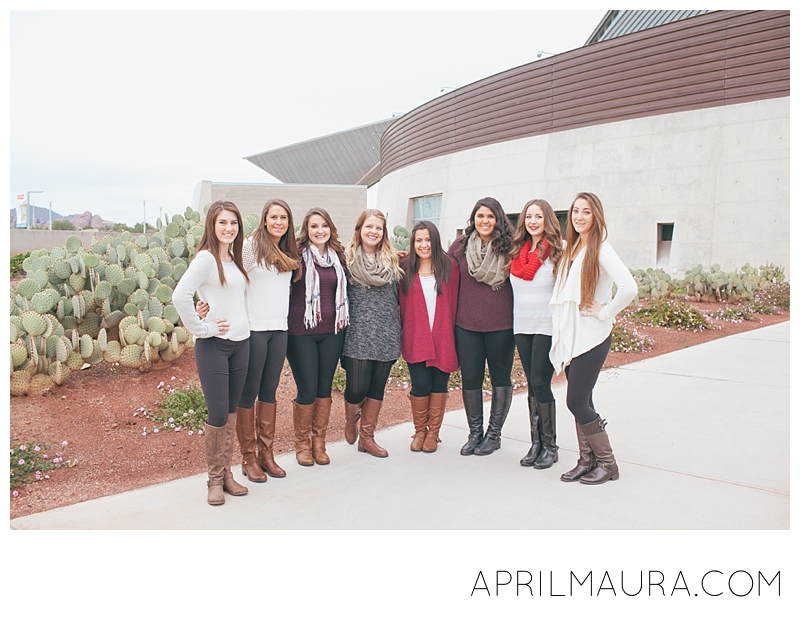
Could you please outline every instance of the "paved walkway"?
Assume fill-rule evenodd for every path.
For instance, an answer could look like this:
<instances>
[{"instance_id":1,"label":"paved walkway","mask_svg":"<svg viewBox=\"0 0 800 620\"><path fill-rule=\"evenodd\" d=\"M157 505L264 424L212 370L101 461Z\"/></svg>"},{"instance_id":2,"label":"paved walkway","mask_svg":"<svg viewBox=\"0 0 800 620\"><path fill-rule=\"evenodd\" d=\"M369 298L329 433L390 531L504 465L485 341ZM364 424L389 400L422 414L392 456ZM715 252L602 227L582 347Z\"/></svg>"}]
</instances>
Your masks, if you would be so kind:
<instances>
[{"instance_id":1,"label":"paved walkway","mask_svg":"<svg viewBox=\"0 0 800 620\"><path fill-rule=\"evenodd\" d=\"M458 452L467 435L464 410L447 412L440 448L435 454L411 453L408 447L413 430L409 422L378 433L377 440L391 453L388 459L376 459L343 442L330 445L331 466L302 468L290 453L277 458L289 476L262 484L247 483L251 492L245 497L227 496L223 508L206 505L204 474L12 520L13 529L427 529L511 529L645 529L789 529L789 321L602 372L594 399L609 424L607 429L620 467L621 479L597 487L559 482L559 475L574 466L577 456L573 418L564 406L565 385L557 384L559 462L549 470L539 471L517 465L529 446L526 398L516 396L504 430L501 450L487 457L461 457ZM591 523L586 522L587 499L592 505ZM482 501L474 501L479 489Z\"/></svg>"}]
</instances>

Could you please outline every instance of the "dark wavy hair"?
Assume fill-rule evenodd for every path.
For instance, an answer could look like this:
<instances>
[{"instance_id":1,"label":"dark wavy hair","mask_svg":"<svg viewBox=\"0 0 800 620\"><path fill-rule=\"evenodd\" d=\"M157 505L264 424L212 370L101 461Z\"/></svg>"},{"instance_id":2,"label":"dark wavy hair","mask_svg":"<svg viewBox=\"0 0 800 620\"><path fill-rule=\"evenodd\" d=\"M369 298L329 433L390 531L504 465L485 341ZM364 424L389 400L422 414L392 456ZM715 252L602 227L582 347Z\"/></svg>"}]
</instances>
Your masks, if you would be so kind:
<instances>
[{"instance_id":1,"label":"dark wavy hair","mask_svg":"<svg viewBox=\"0 0 800 620\"><path fill-rule=\"evenodd\" d=\"M267 201L262 209L260 225L256 227L251 236L256 262L264 266L275 266L279 273L290 271L295 271L294 281L298 280L300 276L298 269L300 260L295 237L293 215L289 205L281 199L272 199ZM288 216L288 228L276 245L267 229L266 220L270 210L274 205L283 208Z\"/></svg>"},{"instance_id":2,"label":"dark wavy hair","mask_svg":"<svg viewBox=\"0 0 800 620\"><path fill-rule=\"evenodd\" d=\"M338 254L342 266L346 271L347 265L343 244L339 241L338 231L329 213L324 209L316 207L308 210L305 215L301 225L300 231L297 237L297 242L298 250L301 254L308 246L311 243L308 232L309 221L312 216L317 215L323 218L329 227L331 235L326 245ZM300 261L300 266L301 274L304 267L302 261Z\"/></svg>"},{"instance_id":3,"label":"dark wavy hair","mask_svg":"<svg viewBox=\"0 0 800 620\"><path fill-rule=\"evenodd\" d=\"M507 259L511 249L512 239L514 231L512 226L502 207L497 199L490 197L486 197L479 200L473 208L468 220L468 225L464 232L464 235L457 250L457 255L461 256L465 253L468 240L472 233L476 230L474 221L477 211L482 207L489 208L493 213L496 219L496 224L491 239L493 251L498 255Z\"/></svg>"},{"instance_id":4,"label":"dark wavy hair","mask_svg":"<svg viewBox=\"0 0 800 620\"><path fill-rule=\"evenodd\" d=\"M449 281L451 271L454 265L453 259L443 250L440 235L436 226L430 221L422 220L417 223L412 230L410 240L409 252L402 262L403 276L401 282L403 293L407 294L414 282L419 269L419 259L415 250L416 235L418 231L425 230L430 234L431 242L431 257L436 283L437 294L442 294L442 288L444 283Z\"/></svg>"},{"instance_id":5,"label":"dark wavy hair","mask_svg":"<svg viewBox=\"0 0 800 620\"><path fill-rule=\"evenodd\" d=\"M563 253L561 229L557 218L550 204L545 199L534 199L527 202L519 216L516 230L512 242L512 248L508 256L512 260L518 256L525 242L532 238L524 223L529 208L535 205L541 209L544 219L544 233L537 246L542 262L549 257L554 266L553 273L557 272L559 262ZM548 254L545 254L543 243L545 239L549 246Z\"/></svg>"},{"instance_id":6,"label":"dark wavy hair","mask_svg":"<svg viewBox=\"0 0 800 620\"><path fill-rule=\"evenodd\" d=\"M242 252L244 232L241 213L234 203L227 201L216 201L210 207L206 215L204 231L196 251L207 250L212 254L216 261L221 285L226 285L226 281L220 253L219 242L215 233L215 227L219 214L223 211L228 211L235 214L238 222L238 229L236 237L230 247L230 252L236 265L244 275L246 282L250 281L243 264Z\"/></svg>"}]
</instances>

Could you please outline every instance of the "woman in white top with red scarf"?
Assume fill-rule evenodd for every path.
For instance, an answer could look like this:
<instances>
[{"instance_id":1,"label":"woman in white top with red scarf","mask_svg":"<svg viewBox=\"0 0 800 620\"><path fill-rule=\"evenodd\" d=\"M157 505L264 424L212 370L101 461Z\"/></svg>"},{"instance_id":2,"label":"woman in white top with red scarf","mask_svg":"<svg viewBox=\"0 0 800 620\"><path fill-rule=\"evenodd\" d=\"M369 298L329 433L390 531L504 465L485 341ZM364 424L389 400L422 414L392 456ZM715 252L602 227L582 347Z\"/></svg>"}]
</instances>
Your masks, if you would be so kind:
<instances>
[{"instance_id":1,"label":"woman in white top with red scarf","mask_svg":"<svg viewBox=\"0 0 800 620\"><path fill-rule=\"evenodd\" d=\"M601 484L619 477L618 467L602 420L594 409L592 392L610 348L614 317L631 302L637 291L634 279L606 239L607 231L601 202L593 193L583 192L577 195L570 208L565 251L560 263L550 308L553 314L553 335L550 358L557 373L565 370L568 381L567 406L575 417L579 448L579 458L577 466L560 477L565 483L577 480L585 484ZM618 291L612 298L612 288L615 283Z\"/></svg>"}]
</instances>

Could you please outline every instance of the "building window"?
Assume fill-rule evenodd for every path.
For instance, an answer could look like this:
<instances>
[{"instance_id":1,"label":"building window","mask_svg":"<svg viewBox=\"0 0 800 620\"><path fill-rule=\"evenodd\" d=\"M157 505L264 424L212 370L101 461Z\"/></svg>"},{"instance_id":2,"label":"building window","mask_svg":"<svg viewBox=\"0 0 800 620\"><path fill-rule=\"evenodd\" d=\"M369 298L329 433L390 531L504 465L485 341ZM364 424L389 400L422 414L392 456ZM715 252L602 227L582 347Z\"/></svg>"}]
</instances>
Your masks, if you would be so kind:
<instances>
[{"instance_id":1,"label":"building window","mask_svg":"<svg viewBox=\"0 0 800 620\"><path fill-rule=\"evenodd\" d=\"M568 211L556 211L555 214L559 223L561 230L562 238L566 239L567 228L568 220Z\"/></svg>"},{"instance_id":2,"label":"building window","mask_svg":"<svg viewBox=\"0 0 800 620\"><path fill-rule=\"evenodd\" d=\"M438 229L442 204L442 194L431 195L424 196L411 199L411 212L412 218L411 229L418 222L422 220L431 221Z\"/></svg>"},{"instance_id":3,"label":"building window","mask_svg":"<svg viewBox=\"0 0 800 620\"><path fill-rule=\"evenodd\" d=\"M671 244L673 239L674 229L674 223L658 223L657 228L656 267L668 270L670 262Z\"/></svg>"}]
</instances>

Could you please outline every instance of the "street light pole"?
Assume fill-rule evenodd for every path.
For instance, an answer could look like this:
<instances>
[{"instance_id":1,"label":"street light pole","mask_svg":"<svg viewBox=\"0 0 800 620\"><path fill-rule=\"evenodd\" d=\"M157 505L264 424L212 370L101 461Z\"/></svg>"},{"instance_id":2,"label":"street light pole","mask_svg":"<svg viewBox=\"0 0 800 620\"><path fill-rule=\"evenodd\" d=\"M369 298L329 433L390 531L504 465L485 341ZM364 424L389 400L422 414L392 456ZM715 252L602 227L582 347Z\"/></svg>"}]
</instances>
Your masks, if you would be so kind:
<instances>
[{"instance_id":1,"label":"street light pole","mask_svg":"<svg viewBox=\"0 0 800 620\"><path fill-rule=\"evenodd\" d=\"M143 234L146 234L146 200L142 200L143 204Z\"/></svg>"},{"instance_id":2,"label":"street light pole","mask_svg":"<svg viewBox=\"0 0 800 620\"><path fill-rule=\"evenodd\" d=\"M27 218L27 229L31 229L31 223L33 212L32 206L30 203L30 194L35 193L44 193L43 190L35 190L27 192L26 202L28 211Z\"/></svg>"},{"instance_id":3,"label":"street light pole","mask_svg":"<svg viewBox=\"0 0 800 620\"><path fill-rule=\"evenodd\" d=\"M49 230L53 231L52 230L52 201L48 201L49 203Z\"/></svg>"}]
</instances>

